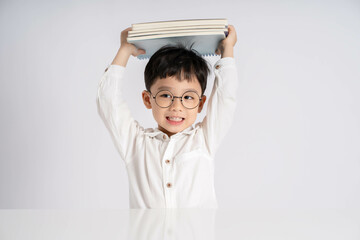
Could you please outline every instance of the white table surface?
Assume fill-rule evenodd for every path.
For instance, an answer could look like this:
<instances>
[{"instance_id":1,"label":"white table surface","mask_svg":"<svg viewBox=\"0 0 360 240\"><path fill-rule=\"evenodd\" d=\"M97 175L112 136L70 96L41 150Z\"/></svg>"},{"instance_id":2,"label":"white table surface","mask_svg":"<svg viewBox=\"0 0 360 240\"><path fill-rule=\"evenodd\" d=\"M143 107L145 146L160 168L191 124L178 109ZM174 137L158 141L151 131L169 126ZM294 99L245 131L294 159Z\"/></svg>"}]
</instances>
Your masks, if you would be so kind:
<instances>
[{"instance_id":1,"label":"white table surface","mask_svg":"<svg viewBox=\"0 0 360 240\"><path fill-rule=\"evenodd\" d=\"M2 209L0 213L0 240L16 239L27 240L34 239L38 240L45 239L75 239L79 240L84 239L88 240L95 239L109 240L116 239L178 239L204 239L208 240L219 239L240 239L252 240L256 239L277 240L287 239L292 240L302 239L311 240L333 239L346 240L360 240L360 209L222 209L212 210L190 209L153 209L149 210L119 209L62 210L20 209Z\"/></svg>"}]
</instances>

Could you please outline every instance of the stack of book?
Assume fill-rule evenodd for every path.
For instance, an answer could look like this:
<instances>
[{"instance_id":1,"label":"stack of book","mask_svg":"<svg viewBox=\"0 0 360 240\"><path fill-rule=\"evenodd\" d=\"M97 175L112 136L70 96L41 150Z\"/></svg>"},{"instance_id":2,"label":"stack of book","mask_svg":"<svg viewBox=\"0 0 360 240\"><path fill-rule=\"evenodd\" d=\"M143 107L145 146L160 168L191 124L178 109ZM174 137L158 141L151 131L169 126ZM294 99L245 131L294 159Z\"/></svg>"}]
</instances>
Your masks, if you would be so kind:
<instances>
[{"instance_id":1,"label":"stack of book","mask_svg":"<svg viewBox=\"0 0 360 240\"><path fill-rule=\"evenodd\" d=\"M227 19L192 19L188 20L176 20L170 21L152 22L132 24L132 29L128 33L127 41L133 44L137 47L145 50L147 54L138 55L138 59L146 59L151 57L157 50L166 45L174 45L181 44L195 50L203 56L213 56L220 41L227 37L228 33L228 24Z\"/></svg>"}]
</instances>

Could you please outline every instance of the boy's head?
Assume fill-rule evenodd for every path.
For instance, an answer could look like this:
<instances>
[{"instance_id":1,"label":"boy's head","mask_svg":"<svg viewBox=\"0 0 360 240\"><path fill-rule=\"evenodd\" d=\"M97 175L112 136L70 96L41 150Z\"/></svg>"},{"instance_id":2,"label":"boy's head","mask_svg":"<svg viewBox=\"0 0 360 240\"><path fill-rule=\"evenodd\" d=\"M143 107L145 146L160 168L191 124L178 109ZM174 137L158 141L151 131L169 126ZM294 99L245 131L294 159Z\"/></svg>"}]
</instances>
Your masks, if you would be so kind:
<instances>
[{"instance_id":1,"label":"boy's head","mask_svg":"<svg viewBox=\"0 0 360 240\"><path fill-rule=\"evenodd\" d=\"M204 93L206 88L208 74L211 72L207 62L194 50L188 49L182 45L172 46L166 45L153 54L146 66L144 74L146 89L142 94L143 100L145 105L148 109L152 109L153 115L161 130L170 136L183 130L192 125L195 121L198 113L200 113L206 100Z\"/></svg>"}]
</instances>

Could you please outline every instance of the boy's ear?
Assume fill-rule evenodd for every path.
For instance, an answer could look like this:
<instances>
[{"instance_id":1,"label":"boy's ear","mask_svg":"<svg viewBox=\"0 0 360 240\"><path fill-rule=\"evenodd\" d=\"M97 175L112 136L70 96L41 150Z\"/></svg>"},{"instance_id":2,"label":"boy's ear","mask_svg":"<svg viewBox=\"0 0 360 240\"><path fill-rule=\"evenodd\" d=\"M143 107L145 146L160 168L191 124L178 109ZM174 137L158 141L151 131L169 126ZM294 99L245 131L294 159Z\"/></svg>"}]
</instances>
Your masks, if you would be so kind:
<instances>
[{"instance_id":1,"label":"boy's ear","mask_svg":"<svg viewBox=\"0 0 360 240\"><path fill-rule=\"evenodd\" d=\"M199 114L202 110L206 100L206 96L204 95L203 95L199 104L198 108L198 112Z\"/></svg>"},{"instance_id":2,"label":"boy's ear","mask_svg":"<svg viewBox=\"0 0 360 240\"><path fill-rule=\"evenodd\" d=\"M146 90L145 89L142 93L142 97L144 104L147 109L151 109L152 107L150 99L151 99L150 93Z\"/></svg>"}]
</instances>

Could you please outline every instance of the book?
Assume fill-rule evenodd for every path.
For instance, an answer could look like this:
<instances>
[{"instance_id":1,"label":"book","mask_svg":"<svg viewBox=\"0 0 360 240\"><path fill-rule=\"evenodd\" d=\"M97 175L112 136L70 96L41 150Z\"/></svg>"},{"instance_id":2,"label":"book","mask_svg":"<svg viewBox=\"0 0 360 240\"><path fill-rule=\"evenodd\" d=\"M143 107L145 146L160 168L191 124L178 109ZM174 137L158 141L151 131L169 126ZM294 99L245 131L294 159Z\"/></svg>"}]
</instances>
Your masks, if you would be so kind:
<instances>
[{"instance_id":1,"label":"book","mask_svg":"<svg viewBox=\"0 0 360 240\"><path fill-rule=\"evenodd\" d=\"M140 23L132 24L132 30L148 29L152 29L158 27L168 27L187 26L208 25L227 25L227 19L223 18L224 19L194 19L182 20L162 21L154 22Z\"/></svg>"},{"instance_id":2,"label":"book","mask_svg":"<svg viewBox=\"0 0 360 240\"><path fill-rule=\"evenodd\" d=\"M149 59L157 50L166 45L175 45L180 44L186 47L190 47L201 55L204 56L215 56L215 51L220 41L227 37L228 29L227 19L193 19L191 20L179 20L143 23L132 24L132 30L128 32L127 42L134 44L138 48L145 49L146 54L138 55L137 59Z\"/></svg>"},{"instance_id":3,"label":"book","mask_svg":"<svg viewBox=\"0 0 360 240\"><path fill-rule=\"evenodd\" d=\"M128 32L128 36L131 40L132 37L139 36L151 35L162 34L174 33L189 32L202 32L214 30L223 30L224 32L228 30L224 27L212 28L200 27L202 28L195 27L185 28L175 27L173 28L158 28L153 30L137 31L130 31Z\"/></svg>"}]
</instances>

